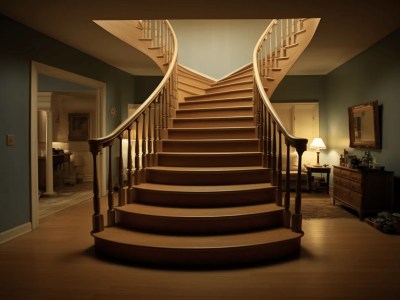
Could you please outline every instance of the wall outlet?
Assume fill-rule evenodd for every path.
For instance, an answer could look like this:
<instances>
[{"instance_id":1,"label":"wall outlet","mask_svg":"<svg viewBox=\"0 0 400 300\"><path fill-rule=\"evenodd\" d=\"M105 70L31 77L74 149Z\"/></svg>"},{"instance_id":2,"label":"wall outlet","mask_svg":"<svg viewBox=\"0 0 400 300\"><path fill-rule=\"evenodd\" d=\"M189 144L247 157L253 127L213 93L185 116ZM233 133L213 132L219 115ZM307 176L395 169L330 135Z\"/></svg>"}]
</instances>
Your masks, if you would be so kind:
<instances>
[{"instance_id":1,"label":"wall outlet","mask_svg":"<svg viewBox=\"0 0 400 300\"><path fill-rule=\"evenodd\" d=\"M13 134L7 134L6 137L7 142L7 146L14 146L15 142L15 138Z\"/></svg>"}]
</instances>

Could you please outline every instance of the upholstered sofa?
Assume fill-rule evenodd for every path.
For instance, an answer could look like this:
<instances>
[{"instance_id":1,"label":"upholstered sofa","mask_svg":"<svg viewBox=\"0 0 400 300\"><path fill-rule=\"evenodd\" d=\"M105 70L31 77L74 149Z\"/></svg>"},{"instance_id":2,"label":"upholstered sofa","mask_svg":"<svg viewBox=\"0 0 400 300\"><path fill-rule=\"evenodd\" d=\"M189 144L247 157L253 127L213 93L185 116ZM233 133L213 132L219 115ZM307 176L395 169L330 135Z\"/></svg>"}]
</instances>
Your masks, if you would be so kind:
<instances>
[{"instance_id":1,"label":"upholstered sofa","mask_svg":"<svg viewBox=\"0 0 400 300\"><path fill-rule=\"evenodd\" d=\"M289 168L290 176L290 187L291 191L296 189L297 181L298 159L298 153L294 151L290 153L290 166L289 164L290 170ZM282 155L282 189L286 189L286 164L287 162L286 155ZM301 189L304 190L308 190L308 178L306 169L302 166L301 181Z\"/></svg>"}]
</instances>

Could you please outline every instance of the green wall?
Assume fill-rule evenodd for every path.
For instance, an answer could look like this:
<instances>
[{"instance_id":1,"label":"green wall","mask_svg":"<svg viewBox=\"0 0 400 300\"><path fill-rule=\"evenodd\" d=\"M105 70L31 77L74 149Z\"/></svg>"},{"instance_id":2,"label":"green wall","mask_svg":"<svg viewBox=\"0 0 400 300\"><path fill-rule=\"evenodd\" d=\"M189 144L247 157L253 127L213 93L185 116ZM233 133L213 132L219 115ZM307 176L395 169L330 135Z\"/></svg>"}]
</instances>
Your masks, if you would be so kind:
<instances>
[{"instance_id":1,"label":"green wall","mask_svg":"<svg viewBox=\"0 0 400 300\"><path fill-rule=\"evenodd\" d=\"M382 134L382 149L372 151L378 162L385 166L387 170L395 171L395 176L400 176L400 140L396 135L396 131L400 124L399 120L400 106L400 61L399 57L400 49L400 29L398 29L357 56L325 76L286 76L273 94L271 101L287 102L306 101L318 101L320 110L320 134L329 148L321 152L321 160L326 161L332 165L339 164L339 157L345 148L361 158L366 150L357 150L349 148L348 114L347 110L349 106L377 100L383 109Z\"/></svg>"},{"instance_id":2,"label":"green wall","mask_svg":"<svg viewBox=\"0 0 400 300\"><path fill-rule=\"evenodd\" d=\"M219 79L224 76L252 62L253 50L258 40L270 22L270 20L173 20L171 23L177 36L179 51L179 63L183 65L215 79Z\"/></svg>"},{"instance_id":3,"label":"green wall","mask_svg":"<svg viewBox=\"0 0 400 300\"><path fill-rule=\"evenodd\" d=\"M98 80L106 83L106 111L109 111L110 107L116 106L119 112L126 109L125 103L133 103L135 95L135 77L127 73L123 72L81 52L9 19L0 14L0 99L2 107L0 111L0 137L3 142L0 143L0 157L1 161L0 176L0 188L1 192L0 203L0 233L7 230L26 223L30 221L30 153L30 69L32 60ZM106 128L108 133L119 124L121 114L114 120L107 113ZM7 134L15 134L15 146L6 146L5 140Z\"/></svg>"},{"instance_id":4,"label":"green wall","mask_svg":"<svg viewBox=\"0 0 400 300\"><path fill-rule=\"evenodd\" d=\"M348 107L354 105L376 100L383 107L382 124L382 149L372 151L372 155L376 157L377 162L385 166L387 170L394 171L396 176L400 176L400 140L397 133L400 123L399 119L400 107L400 60L399 56L400 50L400 29L397 30L348 62L327 75L327 83L326 87L328 119L325 121L329 124L328 135L330 164L338 164L340 155L344 148L349 149L348 117L347 112ZM361 158L366 150L356 150L350 149L350 151Z\"/></svg>"}]
</instances>

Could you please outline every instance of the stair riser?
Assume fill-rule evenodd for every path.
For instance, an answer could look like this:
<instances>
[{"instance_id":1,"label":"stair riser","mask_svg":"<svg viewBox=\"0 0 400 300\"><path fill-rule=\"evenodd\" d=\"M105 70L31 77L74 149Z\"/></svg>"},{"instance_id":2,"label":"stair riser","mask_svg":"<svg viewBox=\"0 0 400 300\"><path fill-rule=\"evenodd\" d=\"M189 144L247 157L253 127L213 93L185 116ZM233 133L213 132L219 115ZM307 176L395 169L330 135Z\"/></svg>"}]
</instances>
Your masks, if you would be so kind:
<instances>
[{"instance_id":1,"label":"stair riser","mask_svg":"<svg viewBox=\"0 0 400 300\"><path fill-rule=\"evenodd\" d=\"M204 100L223 99L227 98L244 97L252 97L253 92L252 91L244 90L237 90L239 91L234 91L226 92L218 94L208 94L197 96L188 97L185 99L186 101L199 100Z\"/></svg>"},{"instance_id":2,"label":"stair riser","mask_svg":"<svg viewBox=\"0 0 400 300\"><path fill-rule=\"evenodd\" d=\"M258 140L254 140L246 141L248 140L230 141L222 141L224 140L210 142L202 141L190 141L190 142L174 140L165 141L165 139L162 143L163 151L168 152L247 152L254 152L259 151L258 146Z\"/></svg>"},{"instance_id":3,"label":"stair riser","mask_svg":"<svg viewBox=\"0 0 400 300\"><path fill-rule=\"evenodd\" d=\"M178 130L170 129L168 132L168 138L172 140L175 139L252 139L256 138L256 133L254 128L250 128L248 129L238 129L232 130L234 129L225 130L227 129L219 130Z\"/></svg>"},{"instance_id":4,"label":"stair riser","mask_svg":"<svg viewBox=\"0 0 400 300\"><path fill-rule=\"evenodd\" d=\"M205 94L205 90L201 88L194 86L188 85L180 82L178 86L178 88L192 94L201 95Z\"/></svg>"},{"instance_id":5,"label":"stair riser","mask_svg":"<svg viewBox=\"0 0 400 300\"><path fill-rule=\"evenodd\" d=\"M262 163L262 154L260 153L251 154L229 155L219 155L201 156L193 154L194 155L184 155L184 156L172 154L167 154L159 153L157 157L158 161L158 165L162 166L179 167L230 167L253 166L260 166Z\"/></svg>"},{"instance_id":6,"label":"stair riser","mask_svg":"<svg viewBox=\"0 0 400 300\"><path fill-rule=\"evenodd\" d=\"M272 244L264 244L252 246L225 248L214 248L196 249L186 248L182 249L149 247L126 244L123 244L98 238L95 238L95 244L96 254L113 258L117 258L122 261L144 265L160 265L186 268L191 267L207 268L212 267L235 266L247 264L263 263L289 257L299 256L300 251L300 238L287 240Z\"/></svg>"},{"instance_id":7,"label":"stair riser","mask_svg":"<svg viewBox=\"0 0 400 300\"><path fill-rule=\"evenodd\" d=\"M253 104L252 99L248 98L239 99L241 98L238 99L224 100L197 101L183 102L179 103L179 108L182 109L207 108L216 107L225 107L246 106L252 106Z\"/></svg>"},{"instance_id":8,"label":"stair riser","mask_svg":"<svg viewBox=\"0 0 400 300\"><path fill-rule=\"evenodd\" d=\"M147 232L152 232L164 234L185 235L221 234L236 233L259 230L283 226L282 211L275 211L256 214L238 216L201 218L191 217L175 217L153 216L134 213L118 212L119 226L136 230Z\"/></svg>"},{"instance_id":9,"label":"stair riser","mask_svg":"<svg viewBox=\"0 0 400 300\"><path fill-rule=\"evenodd\" d=\"M230 119L231 118L221 119L210 120L198 118L200 119L193 118L195 119L173 119L173 128L200 128L223 127L240 127L255 126L254 117L248 117L250 118Z\"/></svg>"},{"instance_id":10,"label":"stair riser","mask_svg":"<svg viewBox=\"0 0 400 300\"><path fill-rule=\"evenodd\" d=\"M244 81L254 80L253 79L253 75L252 73L248 75L243 75L239 76L236 78L231 78L223 80L212 85L212 87L215 87L220 85L229 84L240 83Z\"/></svg>"},{"instance_id":11,"label":"stair riser","mask_svg":"<svg viewBox=\"0 0 400 300\"><path fill-rule=\"evenodd\" d=\"M147 177L146 182L162 184L191 185L215 185L240 184L261 183L270 181L270 170L252 170L216 172L199 171L187 172L175 172L160 170L149 169L147 172Z\"/></svg>"},{"instance_id":12,"label":"stair riser","mask_svg":"<svg viewBox=\"0 0 400 300\"><path fill-rule=\"evenodd\" d=\"M156 205L174 207L195 207L199 208L204 207L214 207L235 206L270 203L275 201L275 189L271 188L251 190L236 191L232 192L230 191L208 192L198 193L194 188L192 192L185 192L149 190L136 187L135 190L135 201L139 203L150 205Z\"/></svg>"},{"instance_id":13,"label":"stair riser","mask_svg":"<svg viewBox=\"0 0 400 300\"><path fill-rule=\"evenodd\" d=\"M197 109L191 110L176 110L176 117L178 118L182 118L205 117L222 117L245 116L253 116L253 109L252 107L248 107L230 108L226 107L228 108L220 109L201 109L195 110Z\"/></svg>"},{"instance_id":14,"label":"stair riser","mask_svg":"<svg viewBox=\"0 0 400 300\"><path fill-rule=\"evenodd\" d=\"M249 89L253 87L253 83L251 82L236 82L238 83L231 84L227 86L225 86L221 84L221 86L216 86L208 89L207 88L206 93L227 92L226 91L242 89Z\"/></svg>"}]
</instances>

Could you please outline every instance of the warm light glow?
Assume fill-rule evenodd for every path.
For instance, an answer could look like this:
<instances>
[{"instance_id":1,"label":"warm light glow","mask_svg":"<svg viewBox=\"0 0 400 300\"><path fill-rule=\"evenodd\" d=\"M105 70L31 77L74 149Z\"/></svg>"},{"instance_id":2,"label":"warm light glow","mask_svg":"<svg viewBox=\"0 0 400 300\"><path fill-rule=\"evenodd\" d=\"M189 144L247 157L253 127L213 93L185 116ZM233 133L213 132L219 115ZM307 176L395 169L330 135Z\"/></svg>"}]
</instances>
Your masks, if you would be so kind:
<instances>
[{"instance_id":1,"label":"warm light glow","mask_svg":"<svg viewBox=\"0 0 400 300\"><path fill-rule=\"evenodd\" d=\"M326 149L326 147L322 139L320 138L314 138L312 142L309 147L309 148L314 149Z\"/></svg>"},{"instance_id":2,"label":"warm light glow","mask_svg":"<svg viewBox=\"0 0 400 300\"><path fill-rule=\"evenodd\" d=\"M314 138L312 142L309 147L311 149L316 149L317 157L317 164L314 166L321 166L319 162L319 157L320 149L326 149L326 147L322 139L320 138Z\"/></svg>"}]
</instances>

